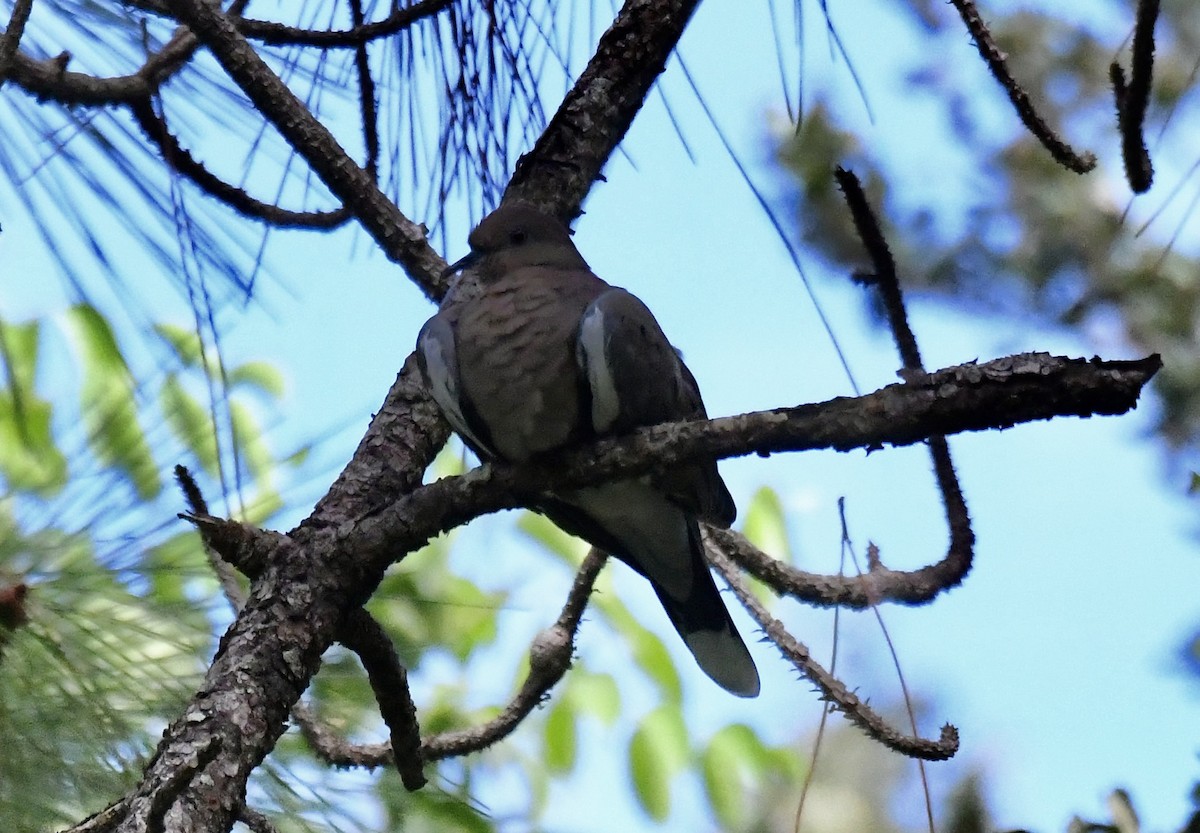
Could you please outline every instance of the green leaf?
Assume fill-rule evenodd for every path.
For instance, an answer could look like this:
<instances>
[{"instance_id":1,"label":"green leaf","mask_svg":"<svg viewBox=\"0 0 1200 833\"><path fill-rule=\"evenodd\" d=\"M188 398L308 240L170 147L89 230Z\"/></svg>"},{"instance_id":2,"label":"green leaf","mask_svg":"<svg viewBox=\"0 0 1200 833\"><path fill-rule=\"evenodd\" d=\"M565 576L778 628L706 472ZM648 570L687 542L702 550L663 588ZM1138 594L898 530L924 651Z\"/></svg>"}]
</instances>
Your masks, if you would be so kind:
<instances>
[{"instance_id":1,"label":"green leaf","mask_svg":"<svg viewBox=\"0 0 1200 833\"><path fill-rule=\"evenodd\" d=\"M201 340L194 330L170 324L161 323L154 326L154 330L168 344L179 360L186 367L197 367L202 366L202 349Z\"/></svg>"},{"instance_id":2,"label":"green leaf","mask_svg":"<svg viewBox=\"0 0 1200 833\"><path fill-rule=\"evenodd\" d=\"M81 409L90 447L101 462L117 469L127 476L142 500L148 500L160 493L162 486L149 444L139 422L132 376L109 324L96 309L86 304L79 304L68 310L68 318L78 338L82 356L83 384L81 394Z\"/></svg>"},{"instance_id":3,"label":"green leaf","mask_svg":"<svg viewBox=\"0 0 1200 833\"><path fill-rule=\"evenodd\" d=\"M544 764L549 773L562 774L570 771L575 765L577 749L576 717L573 709L566 700L559 700L549 710L544 723Z\"/></svg>"},{"instance_id":4,"label":"green leaf","mask_svg":"<svg viewBox=\"0 0 1200 833\"><path fill-rule=\"evenodd\" d=\"M678 671L663 641L636 620L625 605L611 593L602 593L593 597L598 608L602 610L608 620L630 646L635 663L656 685L663 702L678 706L682 701L682 685Z\"/></svg>"},{"instance_id":5,"label":"green leaf","mask_svg":"<svg viewBox=\"0 0 1200 833\"><path fill-rule=\"evenodd\" d=\"M690 745L679 709L671 706L662 706L652 712L642 721L631 740L629 750L630 772L636 797L643 810L654 820L661 822L668 817L670 809L670 783L674 777L686 764L690 756Z\"/></svg>"},{"instance_id":6,"label":"green leaf","mask_svg":"<svg viewBox=\"0 0 1200 833\"><path fill-rule=\"evenodd\" d=\"M34 388L39 350L40 323L34 320L19 324L0 323L0 334L3 340L3 355L6 379L10 388L18 390L22 394L31 393Z\"/></svg>"},{"instance_id":7,"label":"green leaf","mask_svg":"<svg viewBox=\"0 0 1200 833\"><path fill-rule=\"evenodd\" d=\"M452 437L443 447L431 465L430 470L433 480L441 479L447 477L460 475L466 472L468 468L466 460L467 450L456 437Z\"/></svg>"},{"instance_id":8,"label":"green leaf","mask_svg":"<svg viewBox=\"0 0 1200 833\"><path fill-rule=\"evenodd\" d=\"M230 401L229 410L241 465L255 480L266 481L275 466L274 458L266 444L256 418L247 406L237 401Z\"/></svg>"},{"instance_id":9,"label":"green leaf","mask_svg":"<svg viewBox=\"0 0 1200 833\"><path fill-rule=\"evenodd\" d=\"M777 492L769 487L763 486L757 490L745 512L743 527L743 532L748 539L760 549L776 558L790 562L792 558L785 513Z\"/></svg>"},{"instance_id":10,"label":"green leaf","mask_svg":"<svg viewBox=\"0 0 1200 833\"><path fill-rule=\"evenodd\" d=\"M405 559L400 569L389 572L368 607L392 634L405 661L411 665L433 646L449 651L460 660L466 660L479 646L492 642L496 634L496 614L506 601L506 594L485 592L469 581L452 573L448 567L449 545L443 535Z\"/></svg>"},{"instance_id":11,"label":"green leaf","mask_svg":"<svg viewBox=\"0 0 1200 833\"><path fill-rule=\"evenodd\" d=\"M229 372L228 379L230 388L237 387L249 387L254 388L272 398L277 399L283 396L285 387L282 373L272 365L266 362L256 361L243 364Z\"/></svg>"},{"instance_id":12,"label":"green leaf","mask_svg":"<svg viewBox=\"0 0 1200 833\"><path fill-rule=\"evenodd\" d=\"M620 716L620 694L616 681L610 674L592 673L581 667L575 667L568 678L567 697L578 712L587 714L595 717L610 726Z\"/></svg>"},{"instance_id":13,"label":"green leaf","mask_svg":"<svg viewBox=\"0 0 1200 833\"><path fill-rule=\"evenodd\" d=\"M0 324L0 354L8 386L0 391L0 471L10 489L48 496L63 488L67 479L67 460L55 446L51 432L52 405L36 396L34 388L39 351L39 324L33 321L17 325Z\"/></svg>"},{"instance_id":14,"label":"green leaf","mask_svg":"<svg viewBox=\"0 0 1200 833\"><path fill-rule=\"evenodd\" d=\"M164 382L160 391L160 407L173 433L189 450L205 472L215 477L219 470L219 455L209 413L186 389L175 374L170 374Z\"/></svg>"},{"instance_id":15,"label":"green leaf","mask_svg":"<svg viewBox=\"0 0 1200 833\"><path fill-rule=\"evenodd\" d=\"M738 829L744 827L752 812L751 804L755 797L747 785L756 781L758 775L771 766L770 754L755 733L745 724L734 724L723 728L711 739L703 752L701 766L703 779L708 800L723 829Z\"/></svg>"}]
</instances>

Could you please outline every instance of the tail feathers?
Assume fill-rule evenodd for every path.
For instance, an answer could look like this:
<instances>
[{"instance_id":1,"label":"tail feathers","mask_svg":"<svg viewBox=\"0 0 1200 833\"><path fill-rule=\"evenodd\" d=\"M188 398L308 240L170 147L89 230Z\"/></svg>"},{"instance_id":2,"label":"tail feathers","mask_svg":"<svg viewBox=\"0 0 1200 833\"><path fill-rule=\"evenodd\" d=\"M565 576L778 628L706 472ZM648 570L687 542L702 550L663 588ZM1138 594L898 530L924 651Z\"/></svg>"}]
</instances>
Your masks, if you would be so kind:
<instances>
[{"instance_id":1,"label":"tail feathers","mask_svg":"<svg viewBox=\"0 0 1200 833\"><path fill-rule=\"evenodd\" d=\"M696 528L693 555L693 583L685 598L675 598L651 578L652 584L666 613L703 671L716 683L734 695L749 698L757 696L760 690L760 682L756 666L729 613L698 547L702 546Z\"/></svg>"},{"instance_id":2,"label":"tail feathers","mask_svg":"<svg viewBox=\"0 0 1200 833\"><path fill-rule=\"evenodd\" d=\"M760 685L757 669L731 618L703 556L697 520L643 483L626 481L539 500L539 509L559 526L626 562L650 581L671 622L704 672L720 686L739 697L754 697L759 693Z\"/></svg>"}]
</instances>

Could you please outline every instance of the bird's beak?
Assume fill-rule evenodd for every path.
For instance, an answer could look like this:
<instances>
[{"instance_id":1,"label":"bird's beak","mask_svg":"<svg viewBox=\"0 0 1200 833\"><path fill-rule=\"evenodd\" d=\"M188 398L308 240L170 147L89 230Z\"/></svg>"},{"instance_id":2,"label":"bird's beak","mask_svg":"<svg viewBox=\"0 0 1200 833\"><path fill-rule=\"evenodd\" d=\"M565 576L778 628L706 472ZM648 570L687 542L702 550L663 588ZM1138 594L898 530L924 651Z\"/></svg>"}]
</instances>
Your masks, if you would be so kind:
<instances>
[{"instance_id":1,"label":"bird's beak","mask_svg":"<svg viewBox=\"0 0 1200 833\"><path fill-rule=\"evenodd\" d=\"M441 278L445 279L475 264L479 260L479 256L477 252L472 252L447 267L441 274Z\"/></svg>"}]
</instances>

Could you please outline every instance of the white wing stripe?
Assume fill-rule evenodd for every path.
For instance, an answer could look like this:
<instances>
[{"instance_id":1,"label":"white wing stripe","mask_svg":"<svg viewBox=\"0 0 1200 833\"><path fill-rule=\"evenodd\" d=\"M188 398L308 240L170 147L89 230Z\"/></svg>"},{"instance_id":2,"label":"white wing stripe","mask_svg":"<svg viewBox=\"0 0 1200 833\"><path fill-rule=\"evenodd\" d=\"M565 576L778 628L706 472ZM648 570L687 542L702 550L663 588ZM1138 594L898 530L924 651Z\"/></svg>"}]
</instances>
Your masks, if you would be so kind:
<instances>
[{"instance_id":1,"label":"white wing stripe","mask_svg":"<svg viewBox=\"0 0 1200 833\"><path fill-rule=\"evenodd\" d=\"M419 343L432 396L453 429L476 448L483 450L484 446L471 432L463 415L458 386L458 374L457 359L452 336L444 322L435 323L436 319L432 319L420 335Z\"/></svg>"},{"instance_id":2,"label":"white wing stripe","mask_svg":"<svg viewBox=\"0 0 1200 833\"><path fill-rule=\"evenodd\" d=\"M586 373L591 393L591 419L594 432L605 433L610 430L620 414L620 402L616 387L606 356L606 322L598 298L589 305L582 318L577 345L577 356L580 366Z\"/></svg>"}]
</instances>

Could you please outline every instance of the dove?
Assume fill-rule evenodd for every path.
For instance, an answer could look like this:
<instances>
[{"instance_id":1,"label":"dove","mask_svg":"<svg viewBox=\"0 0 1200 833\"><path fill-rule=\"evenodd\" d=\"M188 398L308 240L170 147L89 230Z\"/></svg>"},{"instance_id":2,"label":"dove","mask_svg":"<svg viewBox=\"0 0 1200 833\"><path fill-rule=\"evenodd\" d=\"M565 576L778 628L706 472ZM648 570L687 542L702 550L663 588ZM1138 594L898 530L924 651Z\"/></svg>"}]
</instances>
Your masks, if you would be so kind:
<instances>
[{"instance_id":1,"label":"dove","mask_svg":"<svg viewBox=\"0 0 1200 833\"><path fill-rule=\"evenodd\" d=\"M606 283L592 272L562 222L525 203L505 204L486 217L469 236L470 254L451 266L446 274L470 269L478 282L478 293L449 301L421 328L417 345L418 364L433 398L449 424L482 460L522 463L549 452L665 422L707 418L696 381L646 305L628 291ZM728 529L737 511L714 461L680 465L662 473L538 496L533 507L563 529L622 561L649 580L670 621L702 669L714 682L735 695L754 698L761 688L757 669L725 606L704 557L699 520Z\"/></svg>"}]
</instances>

